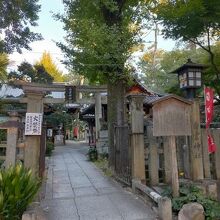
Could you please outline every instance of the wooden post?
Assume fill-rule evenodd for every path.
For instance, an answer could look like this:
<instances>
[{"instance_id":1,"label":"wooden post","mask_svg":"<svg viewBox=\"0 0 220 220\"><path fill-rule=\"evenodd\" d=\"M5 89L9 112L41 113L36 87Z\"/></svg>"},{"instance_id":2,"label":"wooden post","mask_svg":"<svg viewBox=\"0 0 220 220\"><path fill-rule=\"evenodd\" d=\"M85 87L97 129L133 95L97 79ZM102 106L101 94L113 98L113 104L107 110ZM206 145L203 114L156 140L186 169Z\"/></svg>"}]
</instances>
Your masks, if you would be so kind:
<instances>
[{"instance_id":1,"label":"wooden post","mask_svg":"<svg viewBox=\"0 0 220 220\"><path fill-rule=\"evenodd\" d=\"M39 174L40 178L43 178L45 173L44 174L45 170L45 161L46 145L46 123L44 123L42 127L42 133L40 139L40 150L39 165Z\"/></svg>"},{"instance_id":2,"label":"wooden post","mask_svg":"<svg viewBox=\"0 0 220 220\"><path fill-rule=\"evenodd\" d=\"M100 93L96 93L95 96L95 119L96 135L96 141L98 141L100 129L101 125L100 127L100 120L102 117L102 110L101 99L101 95Z\"/></svg>"},{"instance_id":3,"label":"wooden post","mask_svg":"<svg viewBox=\"0 0 220 220\"><path fill-rule=\"evenodd\" d=\"M192 179L195 180L200 180L204 179L203 165L202 156L201 138L200 119L200 113L199 102L196 100L194 100L192 106L191 118L191 122L192 128L191 126L192 134L192 142L190 151L191 167Z\"/></svg>"},{"instance_id":4,"label":"wooden post","mask_svg":"<svg viewBox=\"0 0 220 220\"><path fill-rule=\"evenodd\" d=\"M170 149L171 162L171 166L172 182L172 191L173 197L178 197L179 195L179 186L178 171L177 164L176 147L175 136L171 136L169 137L168 137Z\"/></svg>"},{"instance_id":5,"label":"wooden post","mask_svg":"<svg viewBox=\"0 0 220 220\"><path fill-rule=\"evenodd\" d=\"M26 136L26 146L24 150L24 166L31 169L34 175L38 176L39 174L39 168L40 148L40 142L41 136ZM27 96L27 113L43 113L43 97L44 93L43 92L25 91L25 93Z\"/></svg>"},{"instance_id":6,"label":"wooden post","mask_svg":"<svg viewBox=\"0 0 220 220\"><path fill-rule=\"evenodd\" d=\"M143 127L144 129L143 120L143 99L145 96L141 94L135 94L133 95L129 95L128 97L130 101L131 111L131 133L132 131L131 138L131 142L132 162L132 177L133 179L137 179L141 181L145 181L146 180L145 171L145 167L144 146L144 138Z\"/></svg>"},{"instance_id":7,"label":"wooden post","mask_svg":"<svg viewBox=\"0 0 220 220\"><path fill-rule=\"evenodd\" d=\"M168 138L164 136L163 139L164 155L164 159L165 175L165 183L170 184L171 184L172 180L171 161L171 156L170 151L169 140Z\"/></svg>"},{"instance_id":8,"label":"wooden post","mask_svg":"<svg viewBox=\"0 0 220 220\"><path fill-rule=\"evenodd\" d=\"M148 127L147 132L147 133L149 137L149 165L148 163L149 169L149 175L150 185L157 185L159 182L159 172L158 174L159 167L159 163L158 165L159 160L158 155L158 145L156 137L153 136L153 131L152 127Z\"/></svg>"},{"instance_id":9,"label":"wooden post","mask_svg":"<svg viewBox=\"0 0 220 220\"><path fill-rule=\"evenodd\" d=\"M215 153L214 152L215 163L216 177L219 181L220 177L220 131L216 129L213 129L212 131L214 140L217 147L217 149Z\"/></svg>"},{"instance_id":10,"label":"wooden post","mask_svg":"<svg viewBox=\"0 0 220 220\"><path fill-rule=\"evenodd\" d=\"M204 173L204 177L207 178L211 178L210 166L210 162L208 148L207 134L206 129L201 129L202 143L203 159Z\"/></svg>"},{"instance_id":11,"label":"wooden post","mask_svg":"<svg viewBox=\"0 0 220 220\"><path fill-rule=\"evenodd\" d=\"M6 168L9 168L10 166L14 166L16 162L16 150L18 138L18 128L16 127L10 127L8 128L7 129L7 141L6 156L5 165L6 163ZM17 112L11 112L9 113L10 119L10 121L19 121L18 115Z\"/></svg>"},{"instance_id":12,"label":"wooden post","mask_svg":"<svg viewBox=\"0 0 220 220\"><path fill-rule=\"evenodd\" d=\"M190 170L190 155L189 151L190 147L190 138L189 136L185 136L185 145L183 145L183 160L184 172L184 176L185 178L190 179L191 176L189 175L191 175Z\"/></svg>"}]
</instances>

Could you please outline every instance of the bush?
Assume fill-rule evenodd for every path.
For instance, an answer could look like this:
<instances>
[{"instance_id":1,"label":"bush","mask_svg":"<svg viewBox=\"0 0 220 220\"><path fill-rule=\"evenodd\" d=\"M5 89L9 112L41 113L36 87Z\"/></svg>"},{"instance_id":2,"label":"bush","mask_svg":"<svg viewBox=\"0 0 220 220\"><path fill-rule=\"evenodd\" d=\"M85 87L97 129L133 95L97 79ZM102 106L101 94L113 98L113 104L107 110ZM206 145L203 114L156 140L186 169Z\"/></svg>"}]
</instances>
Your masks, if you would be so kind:
<instances>
[{"instance_id":1,"label":"bush","mask_svg":"<svg viewBox=\"0 0 220 220\"><path fill-rule=\"evenodd\" d=\"M17 220L21 219L23 213L27 207L32 201L38 190L40 186L40 182L37 178L33 178L31 171L26 169L19 163L16 167L12 167L6 170L1 170L0 173L0 220Z\"/></svg>"},{"instance_id":2,"label":"bush","mask_svg":"<svg viewBox=\"0 0 220 220\"><path fill-rule=\"evenodd\" d=\"M183 205L188 203L195 202L199 203L204 207L205 215L207 220L216 220L220 219L220 205L217 201L212 198L207 197L203 195L201 189L192 184L188 184L182 185L181 183L180 188L180 196L176 198L173 198L172 197L172 192L171 188L166 189L163 194L163 196L167 196L173 199L172 200L172 207L174 211L175 212L179 212Z\"/></svg>"},{"instance_id":3,"label":"bush","mask_svg":"<svg viewBox=\"0 0 220 220\"><path fill-rule=\"evenodd\" d=\"M98 153L96 147L90 147L88 152L88 156L90 161L96 161L98 158Z\"/></svg>"},{"instance_id":4,"label":"bush","mask_svg":"<svg viewBox=\"0 0 220 220\"><path fill-rule=\"evenodd\" d=\"M52 154L53 149L54 151L54 143L49 141L47 141L46 144L46 156L51 156Z\"/></svg>"}]
</instances>

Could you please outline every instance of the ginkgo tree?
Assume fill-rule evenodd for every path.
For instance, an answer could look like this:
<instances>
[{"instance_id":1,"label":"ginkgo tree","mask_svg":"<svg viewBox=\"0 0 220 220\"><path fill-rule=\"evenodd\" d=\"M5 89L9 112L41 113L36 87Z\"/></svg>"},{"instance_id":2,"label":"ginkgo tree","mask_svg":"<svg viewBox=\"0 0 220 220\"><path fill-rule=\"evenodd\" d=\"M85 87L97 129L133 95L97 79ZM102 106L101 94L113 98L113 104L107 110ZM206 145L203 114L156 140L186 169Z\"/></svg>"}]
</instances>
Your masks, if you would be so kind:
<instances>
[{"instance_id":1,"label":"ginkgo tree","mask_svg":"<svg viewBox=\"0 0 220 220\"><path fill-rule=\"evenodd\" d=\"M125 93L127 85L133 69L129 59L132 53L132 48L136 45L140 43L141 34L140 30L143 23L143 18L147 16L145 9L148 3L146 0L86 0L64 0L65 14L57 16L64 22L64 28L66 31L66 44L58 44L66 55L66 62L74 71L87 77L91 83L97 84L102 83L107 84L108 90L108 120L109 142L109 149L110 153L109 158L110 166L114 169L115 162L114 135L114 125L122 126L126 123L125 110L126 103L125 98Z\"/></svg>"},{"instance_id":2,"label":"ginkgo tree","mask_svg":"<svg viewBox=\"0 0 220 220\"><path fill-rule=\"evenodd\" d=\"M7 67L9 63L9 59L7 55L8 54L2 53L0 53L0 85L6 81L7 79Z\"/></svg>"},{"instance_id":3,"label":"ginkgo tree","mask_svg":"<svg viewBox=\"0 0 220 220\"><path fill-rule=\"evenodd\" d=\"M45 51L42 55L42 56L38 62L35 64L40 65L44 66L44 67L47 72L48 73L53 77L53 81L56 82L63 82L64 79L63 76L62 72L60 71L56 64L53 60L50 53Z\"/></svg>"}]
</instances>

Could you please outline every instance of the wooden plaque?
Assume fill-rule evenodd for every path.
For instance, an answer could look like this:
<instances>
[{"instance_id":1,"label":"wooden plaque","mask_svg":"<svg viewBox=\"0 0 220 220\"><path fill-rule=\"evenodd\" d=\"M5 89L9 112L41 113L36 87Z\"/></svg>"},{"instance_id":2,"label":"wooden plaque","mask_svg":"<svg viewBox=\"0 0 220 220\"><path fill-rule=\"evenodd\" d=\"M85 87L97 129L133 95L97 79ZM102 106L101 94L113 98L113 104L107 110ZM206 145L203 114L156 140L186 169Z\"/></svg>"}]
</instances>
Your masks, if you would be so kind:
<instances>
[{"instance_id":1,"label":"wooden plaque","mask_svg":"<svg viewBox=\"0 0 220 220\"><path fill-rule=\"evenodd\" d=\"M153 103L153 136L180 136L191 135L191 125L190 120L191 106L191 102L180 97L173 95L169 95L171 96L166 96L160 99Z\"/></svg>"}]
</instances>

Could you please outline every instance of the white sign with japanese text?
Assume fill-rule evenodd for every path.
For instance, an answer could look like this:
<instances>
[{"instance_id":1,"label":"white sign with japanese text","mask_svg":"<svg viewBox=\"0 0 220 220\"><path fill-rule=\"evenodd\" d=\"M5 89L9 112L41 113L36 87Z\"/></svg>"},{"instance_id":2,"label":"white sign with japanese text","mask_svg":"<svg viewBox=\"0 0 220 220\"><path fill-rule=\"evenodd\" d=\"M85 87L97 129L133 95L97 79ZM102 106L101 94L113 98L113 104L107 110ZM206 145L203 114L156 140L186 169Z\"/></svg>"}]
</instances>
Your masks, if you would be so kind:
<instances>
[{"instance_id":1,"label":"white sign with japanese text","mask_svg":"<svg viewBox=\"0 0 220 220\"><path fill-rule=\"evenodd\" d=\"M43 117L42 113L26 113L25 126L25 135L41 135L42 123L42 117Z\"/></svg>"},{"instance_id":2,"label":"white sign with japanese text","mask_svg":"<svg viewBox=\"0 0 220 220\"><path fill-rule=\"evenodd\" d=\"M52 137L53 135L53 130L51 129L47 129L47 137Z\"/></svg>"}]
</instances>

